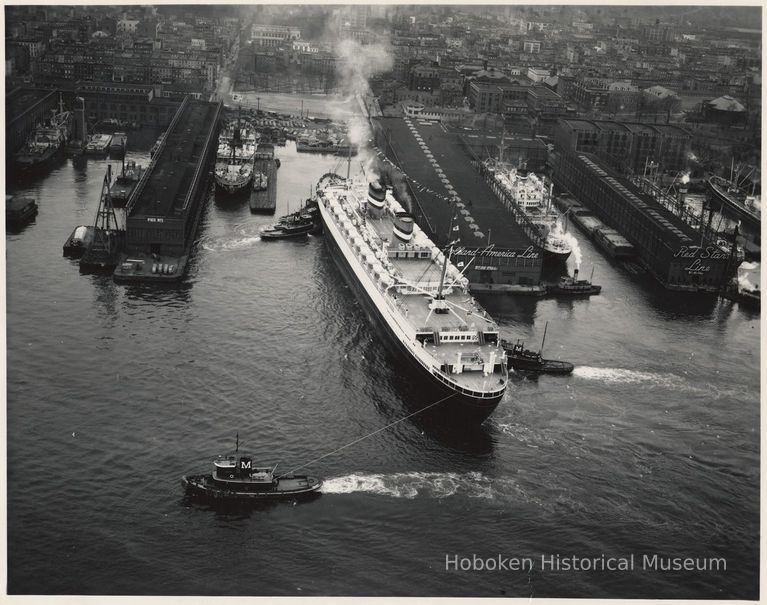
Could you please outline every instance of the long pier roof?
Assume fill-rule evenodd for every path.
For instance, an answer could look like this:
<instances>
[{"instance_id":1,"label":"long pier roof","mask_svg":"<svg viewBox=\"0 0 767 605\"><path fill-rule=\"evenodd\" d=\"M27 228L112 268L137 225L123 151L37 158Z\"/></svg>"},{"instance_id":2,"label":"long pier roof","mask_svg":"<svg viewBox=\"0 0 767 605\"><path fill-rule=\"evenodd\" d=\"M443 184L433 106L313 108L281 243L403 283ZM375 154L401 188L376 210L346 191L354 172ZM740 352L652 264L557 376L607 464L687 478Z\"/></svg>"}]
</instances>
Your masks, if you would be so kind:
<instances>
[{"instance_id":1,"label":"long pier roof","mask_svg":"<svg viewBox=\"0 0 767 605\"><path fill-rule=\"evenodd\" d=\"M209 138L211 131L215 129L215 121L218 113L216 104L203 101L189 101L181 106L166 134L165 142L149 166L149 173L140 192L133 203L131 216L181 217L186 210L189 188L193 186L195 173L200 165L205 159L207 149L211 142Z\"/></svg>"}]
</instances>

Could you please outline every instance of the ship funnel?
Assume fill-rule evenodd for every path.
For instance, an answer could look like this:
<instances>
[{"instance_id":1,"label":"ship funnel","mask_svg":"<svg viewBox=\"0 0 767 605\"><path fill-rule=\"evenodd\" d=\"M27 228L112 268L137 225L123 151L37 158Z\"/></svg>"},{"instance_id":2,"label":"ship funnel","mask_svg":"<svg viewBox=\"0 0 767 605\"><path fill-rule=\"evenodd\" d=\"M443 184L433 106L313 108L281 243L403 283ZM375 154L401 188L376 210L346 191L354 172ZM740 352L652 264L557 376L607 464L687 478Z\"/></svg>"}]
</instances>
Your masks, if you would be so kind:
<instances>
[{"instance_id":1,"label":"ship funnel","mask_svg":"<svg viewBox=\"0 0 767 605\"><path fill-rule=\"evenodd\" d=\"M393 233L397 239L403 242L411 242L413 235L413 218L408 213L400 212L396 214L394 221Z\"/></svg>"},{"instance_id":2,"label":"ship funnel","mask_svg":"<svg viewBox=\"0 0 767 605\"><path fill-rule=\"evenodd\" d=\"M580 270L576 268L575 270L574 268L573 280L576 281L578 277L579 271Z\"/></svg>"},{"instance_id":3,"label":"ship funnel","mask_svg":"<svg viewBox=\"0 0 767 605\"><path fill-rule=\"evenodd\" d=\"M381 185L379 181L374 181L369 184L367 203L368 211L372 217L380 217L383 210L386 193L385 188Z\"/></svg>"}]
</instances>

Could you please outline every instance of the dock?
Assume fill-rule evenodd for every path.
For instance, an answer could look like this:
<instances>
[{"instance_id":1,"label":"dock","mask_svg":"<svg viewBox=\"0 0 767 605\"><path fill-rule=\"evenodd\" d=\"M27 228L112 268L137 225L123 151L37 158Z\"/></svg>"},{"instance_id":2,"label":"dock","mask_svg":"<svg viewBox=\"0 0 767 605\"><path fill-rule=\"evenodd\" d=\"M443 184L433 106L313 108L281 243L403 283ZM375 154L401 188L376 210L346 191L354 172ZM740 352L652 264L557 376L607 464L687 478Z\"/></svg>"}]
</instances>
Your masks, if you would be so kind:
<instances>
[{"instance_id":1,"label":"dock","mask_svg":"<svg viewBox=\"0 0 767 605\"><path fill-rule=\"evenodd\" d=\"M277 168L274 156L274 147L270 144L258 145L256 153L255 165L254 172L263 172L267 177L268 181L266 190L260 191L251 191L249 203L250 209L252 213L261 213L270 214L275 212L276 208L277 182Z\"/></svg>"},{"instance_id":2,"label":"dock","mask_svg":"<svg viewBox=\"0 0 767 605\"><path fill-rule=\"evenodd\" d=\"M209 196L211 168L215 154L222 104L195 100L186 97L177 111L162 142L127 202L125 249L113 274L114 280L119 283L140 282L168 282L180 280L184 275L205 201Z\"/></svg>"},{"instance_id":3,"label":"dock","mask_svg":"<svg viewBox=\"0 0 767 605\"><path fill-rule=\"evenodd\" d=\"M377 118L373 121L378 149L392 163L400 167L407 176L407 202L411 213L421 227L437 245L444 247L453 242L453 262L464 268L472 290L493 293L539 295L546 290L540 285L543 260L541 249L494 193L485 177L478 170L477 159L458 133L433 120L398 118Z\"/></svg>"}]
</instances>

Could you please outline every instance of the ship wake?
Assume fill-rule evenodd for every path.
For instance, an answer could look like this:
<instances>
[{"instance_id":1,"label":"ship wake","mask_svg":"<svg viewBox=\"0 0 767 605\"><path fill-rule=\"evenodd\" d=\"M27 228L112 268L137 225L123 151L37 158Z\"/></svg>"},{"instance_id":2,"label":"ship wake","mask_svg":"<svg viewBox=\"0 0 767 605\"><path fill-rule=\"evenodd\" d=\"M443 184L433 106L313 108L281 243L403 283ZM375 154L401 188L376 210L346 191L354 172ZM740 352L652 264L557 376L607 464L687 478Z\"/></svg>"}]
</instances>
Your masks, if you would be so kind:
<instances>
[{"instance_id":1,"label":"ship wake","mask_svg":"<svg viewBox=\"0 0 767 605\"><path fill-rule=\"evenodd\" d=\"M712 390L719 395L718 390L711 385L707 388L701 388L690 383L684 377L670 373L664 373L650 372L620 368L577 366L572 375L581 379L597 381L610 384L626 384L642 386L649 388L657 388L703 395L712 395Z\"/></svg>"},{"instance_id":2,"label":"ship wake","mask_svg":"<svg viewBox=\"0 0 767 605\"><path fill-rule=\"evenodd\" d=\"M458 495L487 499L495 499L517 488L511 480L496 479L492 480L478 472L472 472L464 474L448 473L408 472L410 473L378 474L353 474L329 479L324 481L322 489L323 493L332 494L366 493L397 498L413 499L418 497L433 498L442 498Z\"/></svg>"}]
</instances>

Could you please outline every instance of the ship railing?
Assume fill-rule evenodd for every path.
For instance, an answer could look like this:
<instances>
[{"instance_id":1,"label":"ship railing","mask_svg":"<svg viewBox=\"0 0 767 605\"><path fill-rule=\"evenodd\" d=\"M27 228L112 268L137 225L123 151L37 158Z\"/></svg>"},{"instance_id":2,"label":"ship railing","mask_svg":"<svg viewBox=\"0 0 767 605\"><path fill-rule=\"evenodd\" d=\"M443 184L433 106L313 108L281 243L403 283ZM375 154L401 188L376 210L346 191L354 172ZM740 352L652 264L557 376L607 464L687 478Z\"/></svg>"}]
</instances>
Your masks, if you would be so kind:
<instances>
[{"instance_id":1,"label":"ship railing","mask_svg":"<svg viewBox=\"0 0 767 605\"><path fill-rule=\"evenodd\" d=\"M462 387L454 381L448 373L437 367L433 367L433 375L446 385L462 394L477 398L493 398L498 396L506 390L506 383L504 382L503 387L490 391L477 391Z\"/></svg>"}]
</instances>

